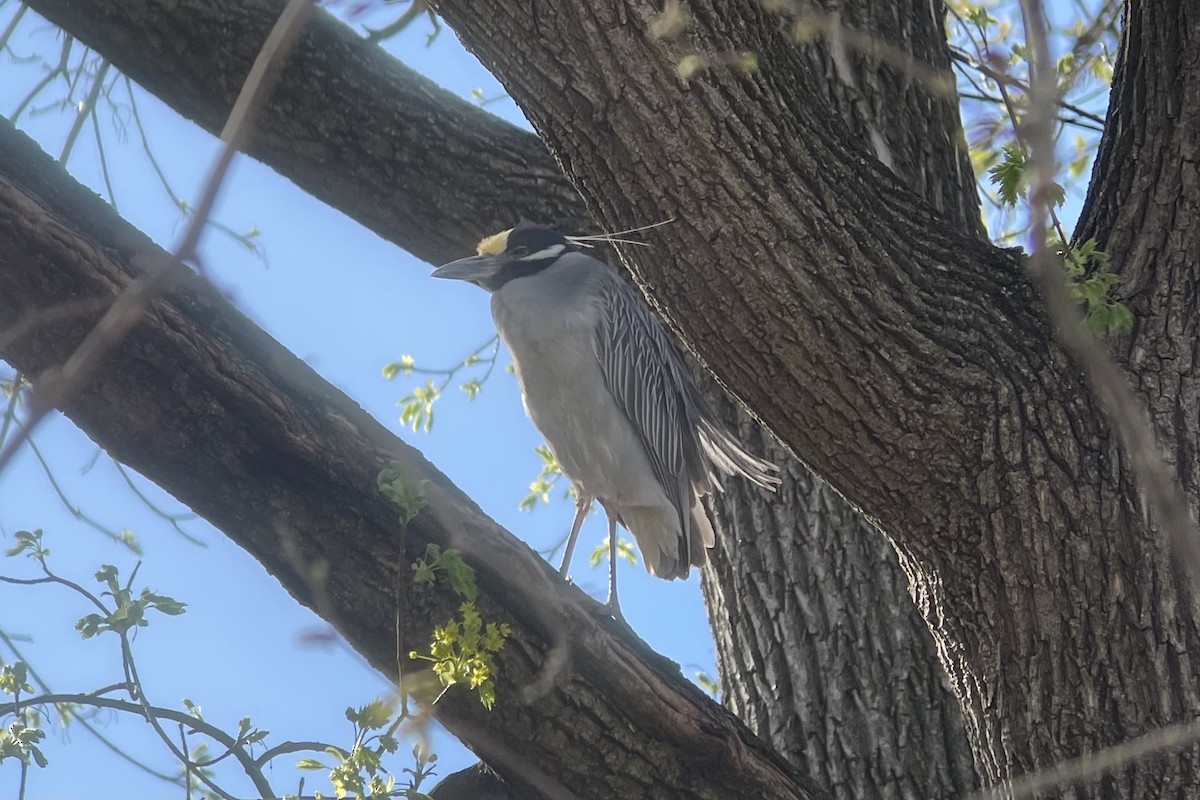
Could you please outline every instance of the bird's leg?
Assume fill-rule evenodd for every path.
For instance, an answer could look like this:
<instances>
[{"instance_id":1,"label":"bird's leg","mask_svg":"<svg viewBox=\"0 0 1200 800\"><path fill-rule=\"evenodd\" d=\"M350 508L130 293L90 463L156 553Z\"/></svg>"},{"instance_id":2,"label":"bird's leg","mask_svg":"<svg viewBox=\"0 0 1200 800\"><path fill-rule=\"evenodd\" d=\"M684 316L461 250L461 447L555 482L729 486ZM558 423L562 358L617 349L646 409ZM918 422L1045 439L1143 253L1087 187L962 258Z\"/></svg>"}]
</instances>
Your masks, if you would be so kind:
<instances>
[{"instance_id":1,"label":"bird's leg","mask_svg":"<svg viewBox=\"0 0 1200 800\"><path fill-rule=\"evenodd\" d=\"M577 485L576 489L577 497L576 503L577 510L567 542L563 560L560 567L560 573L563 577L567 576L571 560L583 521L586 516L592 502L593 498L583 493Z\"/></svg>"},{"instance_id":2,"label":"bird's leg","mask_svg":"<svg viewBox=\"0 0 1200 800\"><path fill-rule=\"evenodd\" d=\"M606 605L613 616L620 622L625 622L618 603L616 575L617 571L617 527L616 518L610 511L608 515L609 527L609 540L610 558L609 595Z\"/></svg>"}]
</instances>

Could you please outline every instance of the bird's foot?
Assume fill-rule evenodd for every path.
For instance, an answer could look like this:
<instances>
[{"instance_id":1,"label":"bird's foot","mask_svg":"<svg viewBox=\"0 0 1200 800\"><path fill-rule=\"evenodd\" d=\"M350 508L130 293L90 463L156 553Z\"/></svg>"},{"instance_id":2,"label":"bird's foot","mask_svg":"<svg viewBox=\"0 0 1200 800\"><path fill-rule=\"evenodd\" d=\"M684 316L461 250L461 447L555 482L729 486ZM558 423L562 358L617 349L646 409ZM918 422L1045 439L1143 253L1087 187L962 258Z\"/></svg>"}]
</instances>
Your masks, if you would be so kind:
<instances>
[{"instance_id":1,"label":"bird's foot","mask_svg":"<svg viewBox=\"0 0 1200 800\"><path fill-rule=\"evenodd\" d=\"M619 622L629 627L628 623L625 619L621 610L617 597L611 594L605 604L608 613Z\"/></svg>"}]
</instances>

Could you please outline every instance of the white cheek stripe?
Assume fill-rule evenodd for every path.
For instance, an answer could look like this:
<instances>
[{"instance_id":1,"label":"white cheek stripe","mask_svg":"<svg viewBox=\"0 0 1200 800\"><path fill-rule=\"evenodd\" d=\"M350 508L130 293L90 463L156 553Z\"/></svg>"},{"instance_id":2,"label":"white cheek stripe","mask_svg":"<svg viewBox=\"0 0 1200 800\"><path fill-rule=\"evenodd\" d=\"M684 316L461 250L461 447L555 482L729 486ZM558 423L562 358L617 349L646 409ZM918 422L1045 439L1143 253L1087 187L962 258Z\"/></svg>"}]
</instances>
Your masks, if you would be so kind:
<instances>
[{"instance_id":1,"label":"white cheek stripe","mask_svg":"<svg viewBox=\"0 0 1200 800\"><path fill-rule=\"evenodd\" d=\"M564 244L555 244L539 251L525 256L520 260L531 261L538 261L544 259L559 257L566 248Z\"/></svg>"}]
</instances>

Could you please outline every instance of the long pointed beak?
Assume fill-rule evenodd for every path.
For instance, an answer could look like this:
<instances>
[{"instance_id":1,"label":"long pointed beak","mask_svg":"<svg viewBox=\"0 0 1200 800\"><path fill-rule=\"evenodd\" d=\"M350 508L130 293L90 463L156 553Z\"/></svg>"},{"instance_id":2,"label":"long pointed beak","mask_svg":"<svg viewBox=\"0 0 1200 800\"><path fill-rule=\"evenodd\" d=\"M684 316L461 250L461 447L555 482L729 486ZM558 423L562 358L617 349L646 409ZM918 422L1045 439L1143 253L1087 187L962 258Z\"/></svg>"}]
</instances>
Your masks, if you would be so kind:
<instances>
[{"instance_id":1,"label":"long pointed beak","mask_svg":"<svg viewBox=\"0 0 1200 800\"><path fill-rule=\"evenodd\" d=\"M432 277L467 281L477 283L495 274L499 267L497 258L492 255L476 255L456 260L439 267L432 273Z\"/></svg>"}]
</instances>

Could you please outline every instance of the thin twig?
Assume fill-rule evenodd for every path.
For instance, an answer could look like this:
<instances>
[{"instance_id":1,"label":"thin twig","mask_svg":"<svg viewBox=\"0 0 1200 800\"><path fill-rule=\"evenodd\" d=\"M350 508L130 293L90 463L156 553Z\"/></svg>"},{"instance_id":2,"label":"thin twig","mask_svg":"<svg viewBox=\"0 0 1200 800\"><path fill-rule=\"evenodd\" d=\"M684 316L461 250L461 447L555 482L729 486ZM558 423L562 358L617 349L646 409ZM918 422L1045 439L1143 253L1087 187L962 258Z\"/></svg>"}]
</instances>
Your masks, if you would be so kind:
<instances>
[{"instance_id":1,"label":"thin twig","mask_svg":"<svg viewBox=\"0 0 1200 800\"><path fill-rule=\"evenodd\" d=\"M178 533L191 543L201 547L207 547L207 543L184 530L181 523L197 519L198 515L193 512L175 513L168 512L157 505L143 492L137 486L126 468L117 459L112 459L112 463L129 488L140 501L153 513L169 523Z\"/></svg>"},{"instance_id":2,"label":"thin twig","mask_svg":"<svg viewBox=\"0 0 1200 800\"><path fill-rule=\"evenodd\" d=\"M194 216L174 252L159 259L119 296L100 321L62 366L49 368L35 381L28 421L0 453L0 473L23 442L52 409L63 405L92 373L105 355L117 345L141 317L143 311L176 280L187 273L182 263L196 259L198 243L234 155L248 137L267 92L274 86L281 72L283 60L299 35L300 28L312 9L313 0L290 0L258 55L220 138L227 143L218 156L203 191Z\"/></svg>"},{"instance_id":3,"label":"thin twig","mask_svg":"<svg viewBox=\"0 0 1200 800\"><path fill-rule=\"evenodd\" d=\"M28 6L22 4L18 9L2 33L0 33L0 54L7 48L9 40L25 14L28 10Z\"/></svg>"},{"instance_id":4,"label":"thin twig","mask_svg":"<svg viewBox=\"0 0 1200 800\"><path fill-rule=\"evenodd\" d=\"M57 77L67 75L71 52L75 39L69 34L64 34L63 43L60 50L60 56L58 64L48 70L46 74L21 101L9 120L15 125L24 111L49 84Z\"/></svg>"},{"instance_id":5,"label":"thin twig","mask_svg":"<svg viewBox=\"0 0 1200 800\"><path fill-rule=\"evenodd\" d=\"M62 151L59 157L59 162L65 165L68 161L78 137L89 116L93 114L104 82L111 65L108 60L103 60L97 72L91 88L87 96L80 106L75 119L69 131Z\"/></svg>"},{"instance_id":6,"label":"thin twig","mask_svg":"<svg viewBox=\"0 0 1200 800\"><path fill-rule=\"evenodd\" d=\"M73 719L116 755L147 773L168 783L177 784L178 780L173 776L159 771L135 758L99 731L86 717L75 711L71 704L59 704L58 709ZM0 628L0 641L6 645L16 659L26 664L30 675L36 685L40 687L43 693L49 695L54 694L47 683L39 674L5 631ZM128 690L127 685L122 686Z\"/></svg>"},{"instance_id":7,"label":"thin twig","mask_svg":"<svg viewBox=\"0 0 1200 800\"><path fill-rule=\"evenodd\" d=\"M137 702L87 694L44 694L26 700L0 705L0 716L16 713L30 707L44 705L69 703L109 709L145 717L149 714L153 725L161 718L185 725L211 738L222 746L236 749L235 756L252 781L256 773L263 781L254 781L265 799L274 795L269 785L265 783L260 766L237 743L236 739L221 729L191 715L177 710L150 705L144 701ZM178 747L168 735L167 740L174 752L178 753ZM222 797L234 799L218 788L210 785ZM204 776L198 775L203 782Z\"/></svg>"},{"instance_id":8,"label":"thin twig","mask_svg":"<svg viewBox=\"0 0 1200 800\"><path fill-rule=\"evenodd\" d=\"M1023 126L1034 172L1030 190L1033 252L1028 263L1040 288L1057 335L1082 368L1099 398L1111 425L1132 462L1134 480L1149 509L1148 517L1159 525L1176 556L1182 574L1190 580L1193 598L1200 598L1200 534L1177 476L1162 456L1147 410L1103 343L1085 326L1078 305L1072 301L1065 285L1061 260L1047 244L1047 218L1051 206L1049 195L1056 174L1053 133L1053 116L1057 87L1041 0L1020 0L1031 59L1030 108Z\"/></svg>"},{"instance_id":9,"label":"thin twig","mask_svg":"<svg viewBox=\"0 0 1200 800\"><path fill-rule=\"evenodd\" d=\"M114 210L119 212L108 167L107 155L105 151L98 115L93 111L91 118L94 135L97 147L102 177L109 199L110 204Z\"/></svg>"},{"instance_id":10,"label":"thin twig","mask_svg":"<svg viewBox=\"0 0 1200 800\"><path fill-rule=\"evenodd\" d=\"M1051 789L1085 782L1152 755L1183 749L1200 741L1200 721L1161 728L1138 738L1057 764L1050 768L976 792L967 800L1019 800L1041 794Z\"/></svg>"}]
</instances>

